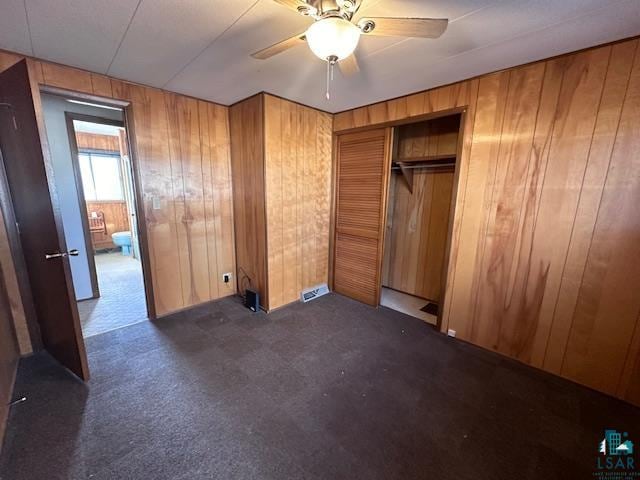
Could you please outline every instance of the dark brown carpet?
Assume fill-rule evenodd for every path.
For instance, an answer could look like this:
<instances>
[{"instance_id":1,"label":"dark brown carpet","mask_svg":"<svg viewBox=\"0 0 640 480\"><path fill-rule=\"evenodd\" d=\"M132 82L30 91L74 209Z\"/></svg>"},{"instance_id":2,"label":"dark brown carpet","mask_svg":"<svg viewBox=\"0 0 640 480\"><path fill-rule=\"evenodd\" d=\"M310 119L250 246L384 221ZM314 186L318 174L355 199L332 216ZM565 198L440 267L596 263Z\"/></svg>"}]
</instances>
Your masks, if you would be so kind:
<instances>
[{"instance_id":1,"label":"dark brown carpet","mask_svg":"<svg viewBox=\"0 0 640 480\"><path fill-rule=\"evenodd\" d=\"M640 409L436 333L424 322L384 308L377 310L333 294L306 304L296 304L268 315L248 313L236 299L226 299L204 309L153 323L144 322L88 339L87 344L93 377L85 386L42 354L21 361L15 395L26 395L29 400L13 407L0 466L2 479L281 479L448 479L535 480L592 478L598 444L605 428L625 429L639 441Z\"/></svg>"}]
</instances>

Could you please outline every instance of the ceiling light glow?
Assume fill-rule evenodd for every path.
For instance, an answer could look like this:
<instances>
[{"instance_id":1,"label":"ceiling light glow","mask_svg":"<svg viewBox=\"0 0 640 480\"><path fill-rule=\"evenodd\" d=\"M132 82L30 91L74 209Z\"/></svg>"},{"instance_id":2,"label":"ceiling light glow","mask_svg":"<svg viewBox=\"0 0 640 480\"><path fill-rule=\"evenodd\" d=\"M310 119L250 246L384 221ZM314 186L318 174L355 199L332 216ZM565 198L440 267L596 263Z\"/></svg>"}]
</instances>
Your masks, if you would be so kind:
<instances>
[{"instance_id":1,"label":"ceiling light glow","mask_svg":"<svg viewBox=\"0 0 640 480\"><path fill-rule=\"evenodd\" d=\"M361 32L359 28L350 22L340 17L329 17L320 20L312 24L308 29L305 35L309 46L313 53L321 59L325 61L338 61L347 57L353 53L358 44Z\"/></svg>"}]
</instances>

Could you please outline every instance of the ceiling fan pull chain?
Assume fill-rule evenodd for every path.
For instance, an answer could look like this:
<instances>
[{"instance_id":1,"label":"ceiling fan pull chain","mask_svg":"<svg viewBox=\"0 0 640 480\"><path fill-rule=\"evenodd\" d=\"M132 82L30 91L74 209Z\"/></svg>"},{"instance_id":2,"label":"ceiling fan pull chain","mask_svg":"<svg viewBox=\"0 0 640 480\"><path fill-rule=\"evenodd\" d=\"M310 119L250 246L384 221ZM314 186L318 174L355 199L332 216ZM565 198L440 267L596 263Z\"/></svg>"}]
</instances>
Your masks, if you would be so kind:
<instances>
[{"instance_id":1,"label":"ceiling fan pull chain","mask_svg":"<svg viewBox=\"0 0 640 480\"><path fill-rule=\"evenodd\" d=\"M338 57L334 55L330 55L332 56L327 57L327 70L326 93L326 97L328 101L330 98L330 84L333 79L333 75L334 65L338 62Z\"/></svg>"},{"instance_id":2,"label":"ceiling fan pull chain","mask_svg":"<svg viewBox=\"0 0 640 480\"><path fill-rule=\"evenodd\" d=\"M330 87L331 75L332 65L328 60L327 62L327 66L326 85L326 99L329 100L330 98Z\"/></svg>"}]
</instances>

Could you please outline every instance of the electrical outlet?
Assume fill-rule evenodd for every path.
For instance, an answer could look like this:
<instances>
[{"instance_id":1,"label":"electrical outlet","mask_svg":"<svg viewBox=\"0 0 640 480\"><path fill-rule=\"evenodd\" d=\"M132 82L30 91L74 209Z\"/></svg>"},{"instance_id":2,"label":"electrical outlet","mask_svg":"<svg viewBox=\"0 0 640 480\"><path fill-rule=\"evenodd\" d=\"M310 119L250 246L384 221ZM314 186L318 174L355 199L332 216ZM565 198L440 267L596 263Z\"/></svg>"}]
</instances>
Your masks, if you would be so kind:
<instances>
[{"instance_id":1,"label":"electrical outlet","mask_svg":"<svg viewBox=\"0 0 640 480\"><path fill-rule=\"evenodd\" d=\"M455 338L456 336L456 330L450 329L449 329L447 333L448 336Z\"/></svg>"},{"instance_id":2,"label":"electrical outlet","mask_svg":"<svg viewBox=\"0 0 640 480\"><path fill-rule=\"evenodd\" d=\"M232 275L231 273L224 273L222 276L223 281L224 283L228 283L231 281Z\"/></svg>"},{"instance_id":3,"label":"electrical outlet","mask_svg":"<svg viewBox=\"0 0 640 480\"><path fill-rule=\"evenodd\" d=\"M153 196L152 199L152 206L153 210L157 210L161 209L161 202L159 197L157 196Z\"/></svg>"}]
</instances>

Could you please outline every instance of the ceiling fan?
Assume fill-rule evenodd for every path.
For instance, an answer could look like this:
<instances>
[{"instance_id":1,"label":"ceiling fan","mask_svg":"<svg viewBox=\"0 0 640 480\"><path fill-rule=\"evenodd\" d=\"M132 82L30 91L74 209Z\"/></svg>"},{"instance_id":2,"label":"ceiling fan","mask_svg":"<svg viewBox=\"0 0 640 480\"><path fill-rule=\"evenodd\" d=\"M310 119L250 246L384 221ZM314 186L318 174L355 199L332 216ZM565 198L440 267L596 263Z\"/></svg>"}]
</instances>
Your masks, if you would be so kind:
<instances>
[{"instance_id":1,"label":"ceiling fan","mask_svg":"<svg viewBox=\"0 0 640 480\"><path fill-rule=\"evenodd\" d=\"M306 41L313 53L327 63L327 98L329 98L328 87L332 74L333 66L337 63L344 75L351 75L359 71L357 60L353 54L361 36L396 36L426 38L439 38L448 26L448 19L375 17L363 17L353 24L353 18L365 0L273 0L278 3L302 15L313 18L314 22L306 31L251 54L253 58L264 60L305 42Z\"/></svg>"}]
</instances>

